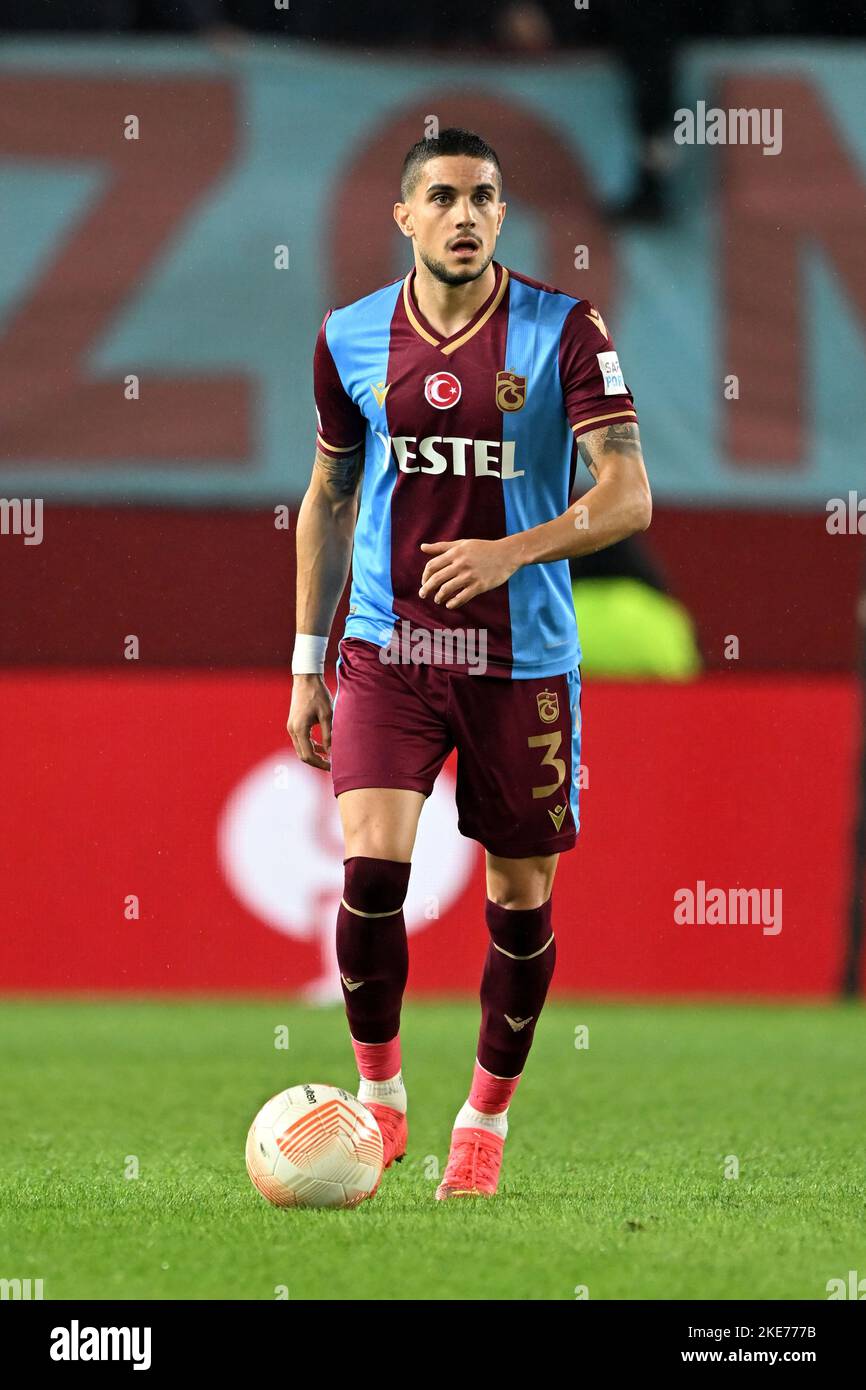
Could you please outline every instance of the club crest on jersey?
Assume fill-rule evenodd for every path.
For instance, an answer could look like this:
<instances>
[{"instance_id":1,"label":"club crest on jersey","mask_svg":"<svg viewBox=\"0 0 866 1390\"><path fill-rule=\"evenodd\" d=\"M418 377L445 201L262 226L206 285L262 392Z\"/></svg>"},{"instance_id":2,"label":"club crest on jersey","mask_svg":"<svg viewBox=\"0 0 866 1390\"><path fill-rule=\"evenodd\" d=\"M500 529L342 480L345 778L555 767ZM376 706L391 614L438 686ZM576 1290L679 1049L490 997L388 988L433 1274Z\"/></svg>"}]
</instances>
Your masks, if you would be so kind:
<instances>
[{"instance_id":1,"label":"club crest on jersey","mask_svg":"<svg viewBox=\"0 0 866 1390\"><path fill-rule=\"evenodd\" d=\"M509 412L520 410L525 403L526 391L526 377L507 370L497 372L496 381L496 404L500 411Z\"/></svg>"},{"instance_id":2,"label":"club crest on jersey","mask_svg":"<svg viewBox=\"0 0 866 1390\"><path fill-rule=\"evenodd\" d=\"M445 371L441 371L426 377L424 384L424 396L428 403L438 409L447 409L453 407L460 400L462 393L462 387L458 378L452 373Z\"/></svg>"},{"instance_id":3,"label":"club crest on jersey","mask_svg":"<svg viewBox=\"0 0 866 1390\"><path fill-rule=\"evenodd\" d=\"M539 716L543 722L555 722L559 716L558 694L554 691L544 690L537 694L537 703Z\"/></svg>"}]
</instances>

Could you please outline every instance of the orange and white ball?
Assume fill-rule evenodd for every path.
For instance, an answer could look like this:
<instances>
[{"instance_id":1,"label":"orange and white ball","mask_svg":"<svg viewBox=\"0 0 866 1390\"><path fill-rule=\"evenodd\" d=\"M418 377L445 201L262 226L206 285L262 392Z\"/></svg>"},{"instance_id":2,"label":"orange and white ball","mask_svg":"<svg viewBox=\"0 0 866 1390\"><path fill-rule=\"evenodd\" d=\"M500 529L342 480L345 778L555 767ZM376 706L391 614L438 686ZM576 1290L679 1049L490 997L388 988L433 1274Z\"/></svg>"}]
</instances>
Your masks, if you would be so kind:
<instances>
[{"instance_id":1,"label":"orange and white ball","mask_svg":"<svg viewBox=\"0 0 866 1390\"><path fill-rule=\"evenodd\" d=\"M345 1208L354 1207L377 1191L383 1169L383 1142L374 1117L358 1099L340 1088L309 1083L288 1088L265 1103L252 1122L246 1141L246 1167L251 1180L262 1196L275 1206Z\"/></svg>"}]
</instances>

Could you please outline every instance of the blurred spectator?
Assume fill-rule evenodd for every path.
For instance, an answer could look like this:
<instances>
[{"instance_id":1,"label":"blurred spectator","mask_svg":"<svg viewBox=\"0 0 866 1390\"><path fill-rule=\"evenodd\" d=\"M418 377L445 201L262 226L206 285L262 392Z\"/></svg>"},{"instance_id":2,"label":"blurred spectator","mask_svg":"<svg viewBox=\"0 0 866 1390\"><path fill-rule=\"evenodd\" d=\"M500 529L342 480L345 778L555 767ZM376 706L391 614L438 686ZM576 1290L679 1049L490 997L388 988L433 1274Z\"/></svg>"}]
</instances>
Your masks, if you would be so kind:
<instances>
[{"instance_id":1,"label":"blurred spectator","mask_svg":"<svg viewBox=\"0 0 866 1390\"><path fill-rule=\"evenodd\" d=\"M584 674L605 678L686 680L698 675L703 667L691 618L684 606L672 597L642 538L635 536L594 554L571 560L572 592L583 654L582 667Z\"/></svg>"},{"instance_id":2,"label":"blurred spectator","mask_svg":"<svg viewBox=\"0 0 866 1390\"><path fill-rule=\"evenodd\" d=\"M686 29L684 0L660 0L652 5L638 5L631 8L626 22L612 29L611 40L627 75L639 153L633 190L626 202L616 210L616 216L625 221L656 221L667 212L666 182L678 152L672 137L675 106L674 92L676 55Z\"/></svg>"},{"instance_id":3,"label":"blurred spectator","mask_svg":"<svg viewBox=\"0 0 866 1390\"><path fill-rule=\"evenodd\" d=\"M533 0L516 0L516 2L503 7L498 23L498 36L501 43L507 48L525 52L542 52L555 46L556 32L552 17L544 5Z\"/></svg>"}]
</instances>

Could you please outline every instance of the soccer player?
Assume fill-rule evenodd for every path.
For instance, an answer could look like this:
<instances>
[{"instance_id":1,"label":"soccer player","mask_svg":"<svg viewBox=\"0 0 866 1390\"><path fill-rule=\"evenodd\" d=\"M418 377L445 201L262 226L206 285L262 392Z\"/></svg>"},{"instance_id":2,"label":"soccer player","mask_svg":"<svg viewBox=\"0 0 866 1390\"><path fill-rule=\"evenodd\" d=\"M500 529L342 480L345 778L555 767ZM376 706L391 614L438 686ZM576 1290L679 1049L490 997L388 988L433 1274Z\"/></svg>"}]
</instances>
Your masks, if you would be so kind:
<instances>
[{"instance_id":1,"label":"soccer player","mask_svg":"<svg viewBox=\"0 0 866 1390\"><path fill-rule=\"evenodd\" d=\"M409 962L403 910L419 813L449 752L456 746L458 826L486 852L488 950L481 983L481 1026L470 1091L454 1122L449 1159L436 1199L495 1194L507 1131L509 1105L525 1065L556 961L551 894L559 853L573 847L578 827L580 653L570 586L568 557L596 551L650 525L651 503L633 402L603 317L590 303L534 281L493 260L505 212L499 158L483 138L452 128L414 145L405 158L395 221L413 248L414 267L406 277L326 316L314 350L314 386L318 420L317 452L297 526L297 616L289 731L300 759L332 774L345 841L344 890L336 925L336 948L362 1099L382 1130L386 1167L405 1154L408 1130L398 1027ZM323 681L324 649L352 561L349 615L339 649L335 703ZM595 481L581 501L570 505L578 453Z\"/></svg>"}]
</instances>

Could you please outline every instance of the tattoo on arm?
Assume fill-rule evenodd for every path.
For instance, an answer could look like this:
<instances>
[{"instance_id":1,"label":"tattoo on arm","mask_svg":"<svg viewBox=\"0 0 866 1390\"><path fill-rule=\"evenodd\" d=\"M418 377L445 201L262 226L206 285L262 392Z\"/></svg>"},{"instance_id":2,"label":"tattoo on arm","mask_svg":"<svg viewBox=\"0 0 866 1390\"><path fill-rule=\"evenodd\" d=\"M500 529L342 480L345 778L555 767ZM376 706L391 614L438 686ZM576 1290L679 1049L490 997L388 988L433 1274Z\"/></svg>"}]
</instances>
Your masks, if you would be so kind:
<instances>
[{"instance_id":1,"label":"tattoo on arm","mask_svg":"<svg viewBox=\"0 0 866 1390\"><path fill-rule=\"evenodd\" d=\"M605 429L591 431L578 440L578 454L594 478L598 478L598 462L603 454L610 453L641 458L639 430L637 424L620 423L609 426Z\"/></svg>"},{"instance_id":2,"label":"tattoo on arm","mask_svg":"<svg viewBox=\"0 0 866 1390\"><path fill-rule=\"evenodd\" d=\"M336 497L349 498L355 493L363 465L363 451L360 449L353 453L335 459L316 450L315 465L323 479L329 492Z\"/></svg>"}]
</instances>

